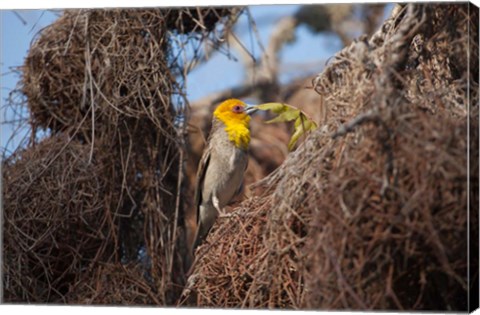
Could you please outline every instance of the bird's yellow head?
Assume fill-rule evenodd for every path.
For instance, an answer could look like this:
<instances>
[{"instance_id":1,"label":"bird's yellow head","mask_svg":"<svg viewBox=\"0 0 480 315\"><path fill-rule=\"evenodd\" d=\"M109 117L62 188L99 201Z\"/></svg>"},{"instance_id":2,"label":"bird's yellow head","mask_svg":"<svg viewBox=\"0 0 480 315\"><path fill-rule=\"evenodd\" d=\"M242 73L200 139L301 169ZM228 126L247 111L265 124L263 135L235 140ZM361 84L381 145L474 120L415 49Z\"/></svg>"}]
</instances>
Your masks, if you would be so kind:
<instances>
[{"instance_id":1,"label":"bird's yellow head","mask_svg":"<svg viewBox=\"0 0 480 315\"><path fill-rule=\"evenodd\" d=\"M222 122L225 126L225 130L233 144L237 147L246 150L250 142L250 135L249 126L250 118L249 113L253 113L254 109L238 99L228 99L220 104L215 110L213 114L215 118Z\"/></svg>"}]
</instances>

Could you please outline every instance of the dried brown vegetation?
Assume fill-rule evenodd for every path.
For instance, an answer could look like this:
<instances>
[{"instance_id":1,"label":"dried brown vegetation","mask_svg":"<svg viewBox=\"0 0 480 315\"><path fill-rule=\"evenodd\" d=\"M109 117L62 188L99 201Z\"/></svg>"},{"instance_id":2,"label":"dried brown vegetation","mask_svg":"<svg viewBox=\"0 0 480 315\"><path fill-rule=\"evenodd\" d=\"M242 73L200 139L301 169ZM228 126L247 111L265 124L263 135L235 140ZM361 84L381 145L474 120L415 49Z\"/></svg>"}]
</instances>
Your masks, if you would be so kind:
<instances>
[{"instance_id":1,"label":"dried brown vegetation","mask_svg":"<svg viewBox=\"0 0 480 315\"><path fill-rule=\"evenodd\" d=\"M468 263L478 270L478 247L467 262L467 236L478 239L478 210L467 213L467 151L470 132L471 189L478 191L478 44L468 36L478 39L478 10L467 4L409 4L396 7L391 17L371 37L363 36L335 55L307 88L304 80L279 88L276 70L259 80L264 91L257 91L254 84L218 94L193 106L188 137L174 122L183 109L182 80L187 68L201 62L201 56L187 64L178 62L167 33L193 34L216 49L221 43L218 36L209 37L210 32L222 24L227 32L239 11L233 8L118 10L68 10L35 40L22 70L21 107L30 109L31 142L2 161L4 221L3 254L4 302L193 306L310 309L364 309L467 310L467 288L478 280L478 273L467 279ZM320 126L292 154L286 151L290 131L285 125L265 125L260 116L252 120L251 155L246 179L248 198L218 220L206 242L198 248L193 267L187 275L188 255L189 186L203 147L202 133L207 134L210 110L220 96L243 96L253 94L261 98L273 95L308 112ZM276 54L297 23L286 18L266 51ZM49 131L44 140L37 140L39 130ZM373 8L372 19L378 18L380 8ZM471 194L471 204L478 204L478 195ZM268 69L261 61L257 68Z\"/></svg>"},{"instance_id":2,"label":"dried brown vegetation","mask_svg":"<svg viewBox=\"0 0 480 315\"><path fill-rule=\"evenodd\" d=\"M344 309L367 309L466 310L469 280L466 275L469 262L474 270L478 269L478 257L467 262L468 214L467 209L467 122L470 117L472 143L478 143L478 45L467 37L478 38L478 11L468 4L436 5L410 4L396 9L393 14L371 38L362 38L339 52L313 83L319 106L325 106L324 125L307 139L274 173L255 185L264 187L264 192L245 201L227 217L220 219L204 245L198 248L195 263L180 304L224 307ZM478 161L471 164L471 180L478 182ZM470 226L473 239L478 239L478 223ZM479 222L474 214L470 219Z\"/></svg>"},{"instance_id":3,"label":"dried brown vegetation","mask_svg":"<svg viewBox=\"0 0 480 315\"><path fill-rule=\"evenodd\" d=\"M7 301L29 301L46 302L55 295L64 295L69 289L69 284L73 283L81 275L78 271L87 268L90 262L96 259L104 259L113 253L115 242L108 234L113 230L113 214L103 210L107 198L118 199L118 195L102 196L99 192L108 190L108 180L102 176L104 166L89 162L89 146L74 142L70 144L66 137L47 139L33 148L19 152L4 162L2 166L3 171L5 216L3 257L4 261L4 279L5 297Z\"/></svg>"},{"instance_id":4,"label":"dried brown vegetation","mask_svg":"<svg viewBox=\"0 0 480 315\"><path fill-rule=\"evenodd\" d=\"M28 107L32 136L28 146L15 152L2 162L4 193L4 298L6 302L57 303L174 304L184 282L186 249L184 220L183 141L183 130L175 127L176 109L181 109L185 102L182 88L183 65L175 54L168 33L192 33L199 42L213 41L210 31L221 23L227 28L239 9L207 8L189 9L148 9L68 10L54 23L42 31L32 45L23 67L20 91L20 109ZM39 130L48 130L43 140L37 140ZM175 53L186 48L180 43ZM110 272L109 280L105 280L105 272Z\"/></svg>"}]
</instances>

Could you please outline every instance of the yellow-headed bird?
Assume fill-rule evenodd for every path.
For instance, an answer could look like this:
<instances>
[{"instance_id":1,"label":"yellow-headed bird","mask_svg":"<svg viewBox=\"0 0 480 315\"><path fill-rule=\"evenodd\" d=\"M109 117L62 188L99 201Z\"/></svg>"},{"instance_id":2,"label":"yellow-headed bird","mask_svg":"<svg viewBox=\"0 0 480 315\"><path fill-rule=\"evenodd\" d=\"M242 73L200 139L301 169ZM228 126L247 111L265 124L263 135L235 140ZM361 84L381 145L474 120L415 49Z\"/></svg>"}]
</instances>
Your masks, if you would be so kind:
<instances>
[{"instance_id":1,"label":"yellow-headed bird","mask_svg":"<svg viewBox=\"0 0 480 315\"><path fill-rule=\"evenodd\" d=\"M255 107L248 105L237 99L229 99L220 104L214 111L211 131L207 141L207 146L199 163L194 200L194 204L197 208L197 229L192 248L192 254L206 237L223 207L241 190L244 174L248 161L248 149L250 141L250 132L249 128L250 114L256 111Z\"/></svg>"}]
</instances>

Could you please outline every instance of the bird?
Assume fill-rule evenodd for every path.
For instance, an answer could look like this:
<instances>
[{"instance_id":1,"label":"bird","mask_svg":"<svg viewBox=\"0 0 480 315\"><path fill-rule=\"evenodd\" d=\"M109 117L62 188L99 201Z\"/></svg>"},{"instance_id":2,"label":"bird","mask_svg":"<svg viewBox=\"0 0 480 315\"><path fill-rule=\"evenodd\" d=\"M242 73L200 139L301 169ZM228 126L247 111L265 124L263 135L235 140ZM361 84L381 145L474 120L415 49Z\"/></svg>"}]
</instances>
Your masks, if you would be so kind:
<instances>
[{"instance_id":1,"label":"bird","mask_svg":"<svg viewBox=\"0 0 480 315\"><path fill-rule=\"evenodd\" d=\"M205 149L199 163L197 174L194 198L194 205L197 211L197 228L192 247L192 256L197 247L203 242L218 217L222 212L222 208L226 205L242 190L244 173L248 163L248 150L250 142L250 116L258 109L254 106L237 99L227 99L217 106L213 113L212 126Z\"/></svg>"}]
</instances>

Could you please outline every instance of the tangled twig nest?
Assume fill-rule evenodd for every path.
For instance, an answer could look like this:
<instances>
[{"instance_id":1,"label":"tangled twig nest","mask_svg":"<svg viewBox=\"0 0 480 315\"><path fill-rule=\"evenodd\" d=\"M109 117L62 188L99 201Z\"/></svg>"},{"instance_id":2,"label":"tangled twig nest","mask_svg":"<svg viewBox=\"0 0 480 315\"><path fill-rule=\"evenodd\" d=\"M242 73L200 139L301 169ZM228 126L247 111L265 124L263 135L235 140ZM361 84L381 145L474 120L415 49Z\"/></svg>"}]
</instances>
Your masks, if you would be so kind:
<instances>
[{"instance_id":1,"label":"tangled twig nest","mask_svg":"<svg viewBox=\"0 0 480 315\"><path fill-rule=\"evenodd\" d=\"M468 46L468 33L460 31L471 27L478 35L478 11L468 11L468 5L420 5L410 4L399 8L372 38L358 41L341 51L313 84L327 108L326 124L308 138L298 150L289 156L281 168L258 184L265 187L264 194L245 201L228 217L219 219L205 244L197 250L195 263L180 304L223 307L345 309L466 310L468 290L467 267L478 270L478 255L471 261L467 260L467 237L478 238L478 213L469 219L474 223L468 226L467 197L467 120L471 115L471 140L478 145L478 93L478 77L472 77L466 59L460 60L457 54L479 48ZM412 46L421 33L428 49L418 53ZM416 89L419 78L425 86L431 85L435 89ZM478 174L478 162L471 165L471 174ZM446 46L441 43L456 40L458 47Z\"/></svg>"},{"instance_id":2,"label":"tangled twig nest","mask_svg":"<svg viewBox=\"0 0 480 315\"><path fill-rule=\"evenodd\" d=\"M186 248L183 212L183 131L175 126L176 110L185 105L181 80L184 66L177 56L185 47L172 48L171 37L179 33L192 33L199 41L211 40L210 32L219 31L217 26L228 23L238 10L221 8L184 9L69 10L43 31L33 43L22 69L21 105L29 108L32 133L30 146L19 150L2 162L5 208L4 276L5 302L102 303L127 303L173 304L181 291L185 278ZM103 272L112 271L111 281L105 281ZM40 130L46 130L43 140L36 140ZM135 282L133 290L128 284L133 278Z\"/></svg>"},{"instance_id":3,"label":"tangled twig nest","mask_svg":"<svg viewBox=\"0 0 480 315\"><path fill-rule=\"evenodd\" d=\"M117 305L132 306L137 305L141 306L150 305L162 305L162 293L157 290L145 280L145 268L137 264L131 264L121 265L117 264L115 265L100 265L90 271L90 274L83 277L75 284L74 289L69 292L66 296L66 300L71 304L108 305Z\"/></svg>"},{"instance_id":4,"label":"tangled twig nest","mask_svg":"<svg viewBox=\"0 0 480 315\"><path fill-rule=\"evenodd\" d=\"M220 18L230 12L226 9L184 10L162 9L144 10L119 10L78 10L66 11L55 23L44 30L41 36L32 46L23 68L22 92L27 96L33 126L47 128L57 131L63 130L82 121L82 136L88 139L94 138L93 132L107 132L113 127L123 127L123 123L130 119L149 118L158 128L163 128L166 122L172 120L171 96L182 93L175 80L175 60L168 42L169 29L176 28L183 32L192 31L198 28L211 29ZM206 20L202 25L199 20Z\"/></svg>"},{"instance_id":5,"label":"tangled twig nest","mask_svg":"<svg viewBox=\"0 0 480 315\"><path fill-rule=\"evenodd\" d=\"M11 302L30 301L49 301L51 296L67 294L70 284L80 276L79 270L87 270L93 260L110 256L115 248L115 241L108 237L111 230L115 230L113 223L113 213L104 211L106 198L118 199L118 193L103 197L99 192L108 190L108 180L101 176L104 165L89 162L89 146L71 141L66 137L47 139L33 148L15 153L3 163L3 182L8 183L3 190L5 210L4 225L4 280L5 298Z\"/></svg>"}]
</instances>

